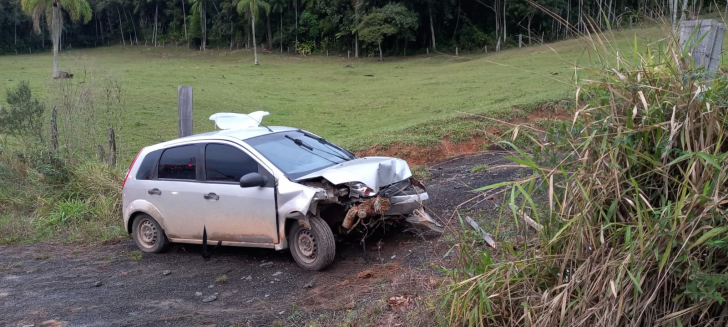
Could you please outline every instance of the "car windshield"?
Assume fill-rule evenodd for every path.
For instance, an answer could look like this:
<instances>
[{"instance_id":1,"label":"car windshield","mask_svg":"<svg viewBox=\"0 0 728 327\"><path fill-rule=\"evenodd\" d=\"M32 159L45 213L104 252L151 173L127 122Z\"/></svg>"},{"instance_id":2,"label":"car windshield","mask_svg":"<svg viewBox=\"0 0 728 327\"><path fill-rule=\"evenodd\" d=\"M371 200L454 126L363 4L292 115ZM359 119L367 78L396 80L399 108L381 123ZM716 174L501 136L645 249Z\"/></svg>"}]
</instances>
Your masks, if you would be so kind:
<instances>
[{"instance_id":1,"label":"car windshield","mask_svg":"<svg viewBox=\"0 0 728 327\"><path fill-rule=\"evenodd\" d=\"M269 134L252 138L245 141L266 158L291 179L295 179L312 172L317 171L354 158L353 154L314 135L306 133L302 131L288 131Z\"/></svg>"}]
</instances>

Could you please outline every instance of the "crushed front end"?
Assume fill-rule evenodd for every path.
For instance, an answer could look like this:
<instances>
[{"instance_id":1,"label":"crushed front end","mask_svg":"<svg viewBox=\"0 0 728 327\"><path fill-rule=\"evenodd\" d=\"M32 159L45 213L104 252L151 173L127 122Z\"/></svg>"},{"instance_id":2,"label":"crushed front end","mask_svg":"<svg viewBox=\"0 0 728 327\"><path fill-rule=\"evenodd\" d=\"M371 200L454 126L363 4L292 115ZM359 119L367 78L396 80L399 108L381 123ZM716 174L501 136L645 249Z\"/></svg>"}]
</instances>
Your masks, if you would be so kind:
<instances>
[{"instance_id":1,"label":"crushed front end","mask_svg":"<svg viewBox=\"0 0 728 327\"><path fill-rule=\"evenodd\" d=\"M319 211L330 224L340 226L340 232L347 234L358 228L373 230L381 226L390 225L404 220L421 229L430 230L442 233L444 228L433 219L423 208L423 202L429 198L424 185L411 176L403 180L380 187L377 192L360 182L351 182L335 185L323 178L317 181L309 181L300 183L325 191L326 196L318 201Z\"/></svg>"}]
</instances>

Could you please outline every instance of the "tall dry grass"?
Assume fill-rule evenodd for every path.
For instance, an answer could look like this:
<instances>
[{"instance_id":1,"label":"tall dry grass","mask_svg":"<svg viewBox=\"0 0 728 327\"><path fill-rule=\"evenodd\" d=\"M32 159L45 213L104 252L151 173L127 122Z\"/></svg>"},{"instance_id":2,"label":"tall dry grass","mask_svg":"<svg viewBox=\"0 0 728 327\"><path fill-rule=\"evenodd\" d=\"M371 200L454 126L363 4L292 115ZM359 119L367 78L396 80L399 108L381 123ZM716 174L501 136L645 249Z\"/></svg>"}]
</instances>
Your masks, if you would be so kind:
<instances>
[{"instance_id":1,"label":"tall dry grass","mask_svg":"<svg viewBox=\"0 0 728 327\"><path fill-rule=\"evenodd\" d=\"M481 326L723 326L728 323L728 133L728 76L722 71L713 77L694 65L692 59L673 35L654 45L643 56L635 49L632 61L609 50L609 43L595 34L591 43L605 65L578 89L574 120L549 130L546 142L538 142L532 156L512 145L521 155L513 158L514 164L531 169L534 174L522 180L490 186L509 188L507 200L516 220L520 220L520 212L526 210L545 227L532 240L519 244L503 244L502 260L492 260L490 252L475 252L465 244L461 252L462 268L447 271L453 281L443 298L442 310L449 315L451 324ZM543 192L546 204L533 201L536 192Z\"/></svg>"}]
</instances>

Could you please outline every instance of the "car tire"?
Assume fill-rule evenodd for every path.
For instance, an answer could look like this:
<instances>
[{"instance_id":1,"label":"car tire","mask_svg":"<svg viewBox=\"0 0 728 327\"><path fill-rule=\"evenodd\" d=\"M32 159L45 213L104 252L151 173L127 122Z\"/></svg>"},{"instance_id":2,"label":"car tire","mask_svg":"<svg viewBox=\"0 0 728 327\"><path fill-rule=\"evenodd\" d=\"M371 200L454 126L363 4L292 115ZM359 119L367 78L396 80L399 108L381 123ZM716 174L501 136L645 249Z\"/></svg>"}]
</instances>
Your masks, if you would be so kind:
<instances>
[{"instance_id":1,"label":"car tire","mask_svg":"<svg viewBox=\"0 0 728 327\"><path fill-rule=\"evenodd\" d=\"M156 253L163 252L168 247L169 242L164 231L156 220L146 214L140 214L135 217L132 226L132 236L136 245L142 252L151 253Z\"/></svg>"},{"instance_id":2,"label":"car tire","mask_svg":"<svg viewBox=\"0 0 728 327\"><path fill-rule=\"evenodd\" d=\"M332 230L324 220L318 217L311 217L309 220L310 228L306 228L297 222L294 222L289 231L288 239L290 251L294 259L298 265L307 270L319 271L327 267L333 263L335 255L335 242Z\"/></svg>"}]
</instances>

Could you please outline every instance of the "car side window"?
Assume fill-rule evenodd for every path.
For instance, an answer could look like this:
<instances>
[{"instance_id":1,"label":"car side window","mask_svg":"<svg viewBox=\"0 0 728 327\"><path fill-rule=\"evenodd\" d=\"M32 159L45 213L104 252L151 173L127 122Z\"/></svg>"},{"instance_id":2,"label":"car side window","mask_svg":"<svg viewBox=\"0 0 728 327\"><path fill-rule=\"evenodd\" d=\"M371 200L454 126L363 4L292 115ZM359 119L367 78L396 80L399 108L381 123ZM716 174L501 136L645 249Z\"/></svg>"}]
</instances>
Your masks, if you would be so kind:
<instances>
[{"instance_id":1,"label":"car side window","mask_svg":"<svg viewBox=\"0 0 728 327\"><path fill-rule=\"evenodd\" d=\"M137 180L150 180L154 178L154 170L158 161L159 161L160 155L162 151L160 150L155 150L146 155L143 160L139 167L136 177Z\"/></svg>"},{"instance_id":2,"label":"car side window","mask_svg":"<svg viewBox=\"0 0 728 327\"><path fill-rule=\"evenodd\" d=\"M205 172L207 181L220 182L238 182L242 176L249 173L258 172L258 164L254 159L244 152L239 149L229 145L211 143L206 146L205 153Z\"/></svg>"},{"instance_id":3,"label":"car side window","mask_svg":"<svg viewBox=\"0 0 728 327\"><path fill-rule=\"evenodd\" d=\"M162 154L159 162L158 171L158 178L163 179L192 180L196 180L196 159L197 149L195 145L187 145L166 149Z\"/></svg>"}]
</instances>

